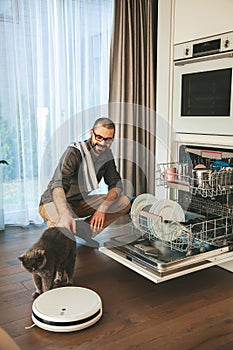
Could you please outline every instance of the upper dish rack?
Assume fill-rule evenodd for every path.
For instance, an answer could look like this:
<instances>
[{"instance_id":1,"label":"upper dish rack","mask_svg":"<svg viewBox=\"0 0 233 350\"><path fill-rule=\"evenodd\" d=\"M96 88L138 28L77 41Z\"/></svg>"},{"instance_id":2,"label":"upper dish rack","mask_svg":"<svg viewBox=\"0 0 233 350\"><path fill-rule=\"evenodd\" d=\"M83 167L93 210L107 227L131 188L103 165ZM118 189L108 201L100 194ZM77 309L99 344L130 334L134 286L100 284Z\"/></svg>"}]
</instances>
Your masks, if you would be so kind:
<instances>
[{"instance_id":1,"label":"upper dish rack","mask_svg":"<svg viewBox=\"0 0 233 350\"><path fill-rule=\"evenodd\" d=\"M204 168L193 169L191 164L189 163L171 162L173 163L162 163L158 164L158 168L156 181L158 186L168 187L189 192L194 195L199 195L203 197L209 197L211 198L231 193L233 190L233 167L225 167L218 170L213 170Z\"/></svg>"}]
</instances>

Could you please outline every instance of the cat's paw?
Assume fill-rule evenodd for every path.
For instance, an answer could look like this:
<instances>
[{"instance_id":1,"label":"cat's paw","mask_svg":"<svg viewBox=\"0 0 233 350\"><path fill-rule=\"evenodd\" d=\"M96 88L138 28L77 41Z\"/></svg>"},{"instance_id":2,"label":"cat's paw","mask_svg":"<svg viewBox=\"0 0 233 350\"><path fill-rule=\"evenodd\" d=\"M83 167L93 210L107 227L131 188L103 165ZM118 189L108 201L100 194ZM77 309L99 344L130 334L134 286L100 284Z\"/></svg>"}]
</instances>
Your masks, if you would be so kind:
<instances>
[{"instance_id":1,"label":"cat's paw","mask_svg":"<svg viewBox=\"0 0 233 350\"><path fill-rule=\"evenodd\" d=\"M63 278L63 273L59 271L57 271L56 274L54 281L54 284L57 285L61 283Z\"/></svg>"},{"instance_id":2,"label":"cat's paw","mask_svg":"<svg viewBox=\"0 0 233 350\"><path fill-rule=\"evenodd\" d=\"M32 294L33 299L35 300L40 294L41 293L35 292Z\"/></svg>"},{"instance_id":3,"label":"cat's paw","mask_svg":"<svg viewBox=\"0 0 233 350\"><path fill-rule=\"evenodd\" d=\"M57 285L61 283L63 281L61 279L57 278L55 279L54 280L54 284Z\"/></svg>"},{"instance_id":4,"label":"cat's paw","mask_svg":"<svg viewBox=\"0 0 233 350\"><path fill-rule=\"evenodd\" d=\"M73 286L73 281L72 280L68 280L66 283L66 286Z\"/></svg>"}]
</instances>

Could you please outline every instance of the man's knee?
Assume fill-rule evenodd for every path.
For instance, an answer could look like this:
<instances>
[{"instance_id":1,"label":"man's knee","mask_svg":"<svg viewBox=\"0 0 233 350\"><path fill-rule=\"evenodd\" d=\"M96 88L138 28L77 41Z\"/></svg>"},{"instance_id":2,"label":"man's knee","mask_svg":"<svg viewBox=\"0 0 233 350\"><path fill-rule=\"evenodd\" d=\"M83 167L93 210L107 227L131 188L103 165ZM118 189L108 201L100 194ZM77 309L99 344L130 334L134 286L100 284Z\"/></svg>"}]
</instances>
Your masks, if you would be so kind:
<instances>
[{"instance_id":1,"label":"man's knee","mask_svg":"<svg viewBox=\"0 0 233 350\"><path fill-rule=\"evenodd\" d=\"M118 203L119 212L120 211L123 213L128 213L131 207L130 201L128 197L124 195L121 195L119 198Z\"/></svg>"}]
</instances>

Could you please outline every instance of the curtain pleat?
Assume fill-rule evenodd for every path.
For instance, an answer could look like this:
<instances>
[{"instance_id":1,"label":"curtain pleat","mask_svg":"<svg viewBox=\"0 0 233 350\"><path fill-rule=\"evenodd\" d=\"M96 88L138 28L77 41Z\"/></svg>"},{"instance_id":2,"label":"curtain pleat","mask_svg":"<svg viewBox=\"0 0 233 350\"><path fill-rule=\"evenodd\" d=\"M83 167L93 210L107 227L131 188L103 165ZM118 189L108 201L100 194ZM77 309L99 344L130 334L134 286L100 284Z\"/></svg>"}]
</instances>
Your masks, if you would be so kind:
<instances>
[{"instance_id":1,"label":"curtain pleat","mask_svg":"<svg viewBox=\"0 0 233 350\"><path fill-rule=\"evenodd\" d=\"M145 192L154 193L155 189L155 151L156 105L156 66L157 32L157 1L153 0L116 0L114 6L114 21L110 55L110 75L109 98L109 115L114 120L117 125L117 129L115 149L118 156L118 163L120 172L126 184L125 192L130 196L135 196Z\"/></svg>"}]
</instances>

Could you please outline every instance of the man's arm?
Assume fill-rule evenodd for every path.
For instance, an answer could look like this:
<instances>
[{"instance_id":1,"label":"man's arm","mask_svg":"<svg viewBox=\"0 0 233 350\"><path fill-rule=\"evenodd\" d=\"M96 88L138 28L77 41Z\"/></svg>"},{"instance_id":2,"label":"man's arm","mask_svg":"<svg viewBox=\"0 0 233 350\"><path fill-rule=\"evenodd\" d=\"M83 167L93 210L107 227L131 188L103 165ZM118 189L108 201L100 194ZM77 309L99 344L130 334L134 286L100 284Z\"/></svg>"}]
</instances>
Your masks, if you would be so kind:
<instances>
[{"instance_id":1,"label":"man's arm","mask_svg":"<svg viewBox=\"0 0 233 350\"><path fill-rule=\"evenodd\" d=\"M121 193L121 189L116 187L109 190L105 200L104 201L99 207L93 215L90 221L90 226L91 224L92 229L98 231L98 230L103 228L105 217L106 213L113 202L118 198Z\"/></svg>"},{"instance_id":2,"label":"man's arm","mask_svg":"<svg viewBox=\"0 0 233 350\"><path fill-rule=\"evenodd\" d=\"M114 201L121 195L122 191L122 183L121 178L116 168L116 165L111 151L110 149L106 152L108 152L107 156L107 160L104 166L104 180L105 182L108 186L108 192L105 200L93 215L90 222L91 226L94 231L97 231L103 228L106 214L109 208Z\"/></svg>"},{"instance_id":3,"label":"man's arm","mask_svg":"<svg viewBox=\"0 0 233 350\"><path fill-rule=\"evenodd\" d=\"M112 203L113 202L118 198L121 193L121 189L116 187L111 189L110 189L107 194L105 201L102 203L98 209L98 211L100 211L106 213L109 207Z\"/></svg>"},{"instance_id":4,"label":"man's arm","mask_svg":"<svg viewBox=\"0 0 233 350\"><path fill-rule=\"evenodd\" d=\"M53 200L59 213L60 219L57 225L61 227L67 228L67 229L73 233L76 233L76 223L71 214L67 206L66 198L64 189L60 187L55 187L52 192Z\"/></svg>"},{"instance_id":5,"label":"man's arm","mask_svg":"<svg viewBox=\"0 0 233 350\"><path fill-rule=\"evenodd\" d=\"M64 153L60 160L58 165L55 171L51 184L51 189L52 199L57 209L60 218L57 224L61 227L67 228L69 230L74 233L76 233L76 223L72 216L70 211L67 205L66 195L65 193L69 191L70 185L71 179L72 179L79 166L81 161L81 157L80 152L76 149L72 147L68 147L68 148Z\"/></svg>"}]
</instances>

